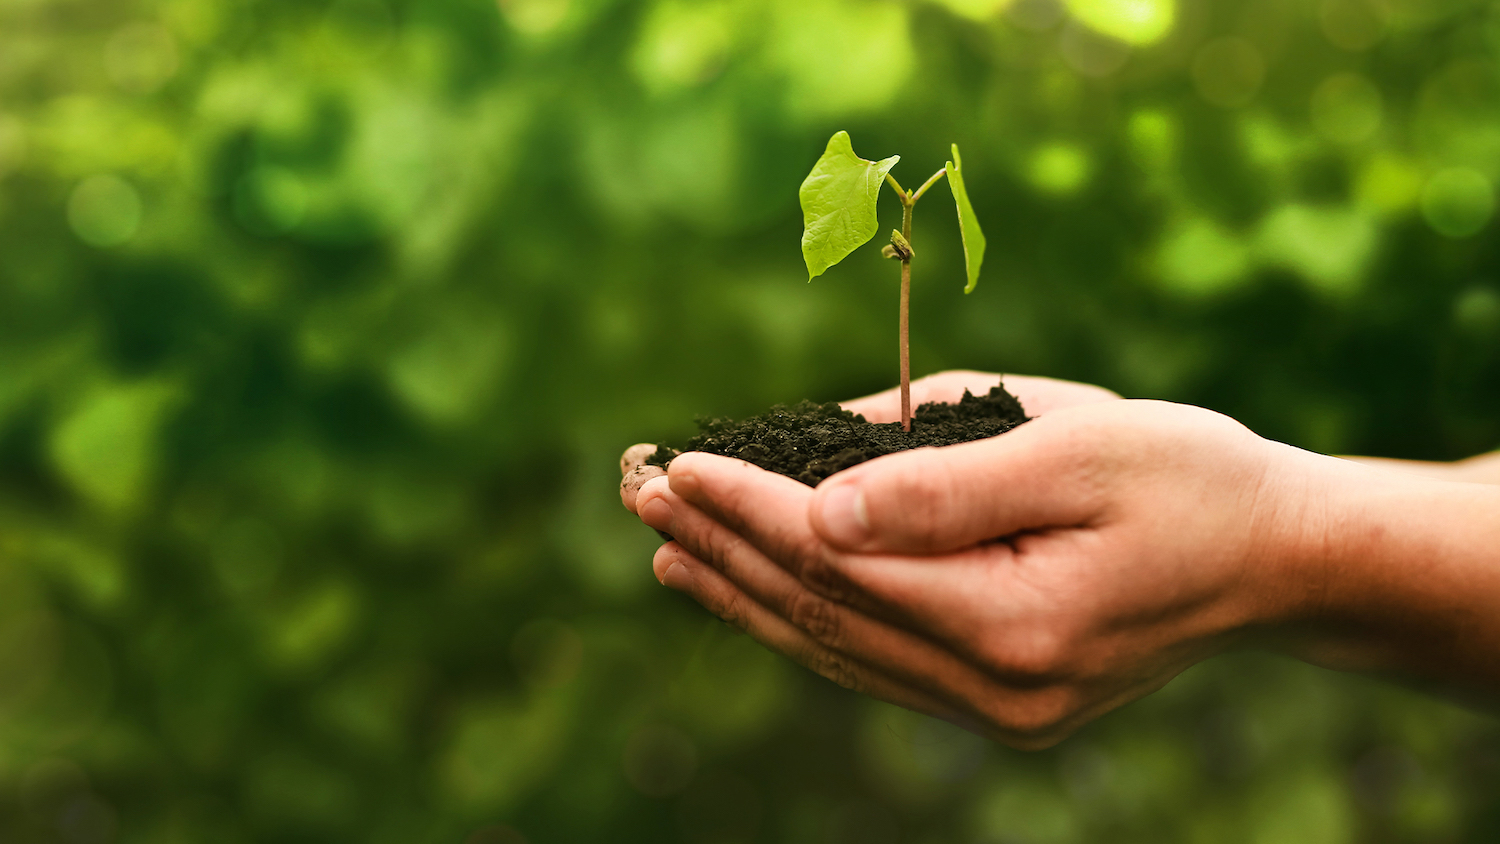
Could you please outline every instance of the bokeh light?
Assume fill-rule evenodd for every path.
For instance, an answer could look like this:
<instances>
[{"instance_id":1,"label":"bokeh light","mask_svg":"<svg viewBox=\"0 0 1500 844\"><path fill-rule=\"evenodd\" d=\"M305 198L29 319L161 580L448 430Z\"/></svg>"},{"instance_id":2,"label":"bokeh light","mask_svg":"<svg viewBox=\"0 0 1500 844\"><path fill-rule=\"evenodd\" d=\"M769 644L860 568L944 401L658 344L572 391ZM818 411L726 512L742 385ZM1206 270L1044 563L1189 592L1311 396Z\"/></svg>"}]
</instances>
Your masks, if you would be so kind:
<instances>
[{"instance_id":1,"label":"bokeh light","mask_svg":"<svg viewBox=\"0 0 1500 844\"><path fill-rule=\"evenodd\" d=\"M1311 100L1311 113L1313 124L1324 137L1336 143L1356 144L1370 139L1380 127L1382 119L1382 98L1379 90L1366 78L1357 74L1341 73L1328 77L1314 90Z\"/></svg>"},{"instance_id":2,"label":"bokeh light","mask_svg":"<svg viewBox=\"0 0 1500 844\"><path fill-rule=\"evenodd\" d=\"M78 237L90 245L100 247L118 246L128 241L136 234L141 222L143 207L139 192L128 182L114 175L95 175L84 180L73 190L68 203L68 219Z\"/></svg>"},{"instance_id":3,"label":"bokeh light","mask_svg":"<svg viewBox=\"0 0 1500 844\"><path fill-rule=\"evenodd\" d=\"M1228 36L1207 42L1197 52L1192 65L1192 78L1201 96L1208 102L1218 106L1229 108L1247 105L1253 100L1263 84L1266 71L1264 59L1255 44L1243 37Z\"/></svg>"},{"instance_id":4,"label":"bokeh light","mask_svg":"<svg viewBox=\"0 0 1500 844\"><path fill-rule=\"evenodd\" d=\"M1446 168L1432 175L1423 188L1421 202L1424 217L1434 230L1448 237L1461 238L1476 234L1487 224L1493 215L1495 204L1494 187L1484 174L1469 168Z\"/></svg>"}]
</instances>

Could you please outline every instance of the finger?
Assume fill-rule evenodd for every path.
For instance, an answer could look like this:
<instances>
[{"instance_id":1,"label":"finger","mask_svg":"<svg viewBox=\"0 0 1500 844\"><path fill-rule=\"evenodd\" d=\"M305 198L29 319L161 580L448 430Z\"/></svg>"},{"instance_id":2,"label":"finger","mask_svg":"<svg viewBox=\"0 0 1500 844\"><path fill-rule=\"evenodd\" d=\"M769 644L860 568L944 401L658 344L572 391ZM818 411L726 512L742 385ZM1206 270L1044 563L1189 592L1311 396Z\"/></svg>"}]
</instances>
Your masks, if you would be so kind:
<instances>
[{"instance_id":1,"label":"finger","mask_svg":"<svg viewBox=\"0 0 1500 844\"><path fill-rule=\"evenodd\" d=\"M654 481L644 487L638 502L640 519L650 526L664 532L679 529L692 531L680 538L689 552L717 566L742 587L752 575L764 586L768 577L775 577L774 583L784 591L792 589L804 574L817 583L810 586L835 600L859 597L845 594L849 590L819 578L819 557L828 551L806 523L807 501L811 490L802 484L739 461L712 455L689 453L679 469L677 460L667 479ZM741 505L756 511L764 530L718 521L716 516L686 499L679 490L689 485L691 467L699 462L736 474L744 474L759 483L747 494L759 497L759 503ZM740 572L732 567L746 564L770 566L765 572Z\"/></svg>"},{"instance_id":2,"label":"finger","mask_svg":"<svg viewBox=\"0 0 1500 844\"><path fill-rule=\"evenodd\" d=\"M971 665L983 666L985 673L1007 688L1037 690L1072 682L1078 674L1073 659L1078 638L1048 596L1034 589L1038 569L1058 562L1049 555L1021 555L1007 544L991 544L940 557L921 557L861 555L838 558L833 564L850 587L880 604L894 624L938 644Z\"/></svg>"},{"instance_id":3,"label":"finger","mask_svg":"<svg viewBox=\"0 0 1500 844\"><path fill-rule=\"evenodd\" d=\"M911 383L913 409L927 402L957 403L966 390L976 395L985 395L992 387L1001 384L1019 400L1028 415L1034 417L1062 408L1121 398L1117 393L1094 385L1038 376L1006 375L966 370L940 372L920 379ZM872 423L900 421L899 387L870 396L841 403L846 410L863 415Z\"/></svg>"},{"instance_id":4,"label":"finger","mask_svg":"<svg viewBox=\"0 0 1500 844\"><path fill-rule=\"evenodd\" d=\"M1004 387L1018 399L1028 416L1035 417L1066 408L1105 401L1122 400L1120 395L1108 389L1090 384L1036 376L1007 375L1004 379Z\"/></svg>"},{"instance_id":5,"label":"finger","mask_svg":"<svg viewBox=\"0 0 1500 844\"><path fill-rule=\"evenodd\" d=\"M816 535L807 519L814 490L802 483L739 460L698 452L685 453L673 462L665 489L658 482L652 486L656 494L672 493L709 517L703 531L705 541L721 539L733 543L746 543L809 588L830 599L850 605L873 616L882 615L882 608L835 577L838 569L828 564L831 549ZM726 553L710 555L689 546L704 559L733 562L735 555ZM643 520L662 531L670 530L670 518L654 521L642 513Z\"/></svg>"},{"instance_id":6,"label":"finger","mask_svg":"<svg viewBox=\"0 0 1500 844\"><path fill-rule=\"evenodd\" d=\"M666 475L666 470L661 467L652 465L637 465L627 472L621 481L620 490L621 499L626 509L633 513L637 512L636 505L640 490L647 482Z\"/></svg>"},{"instance_id":7,"label":"finger","mask_svg":"<svg viewBox=\"0 0 1500 844\"><path fill-rule=\"evenodd\" d=\"M749 633L755 640L845 687L947 721L982 736L1020 749L1037 750L1052 746L1083 723L1130 698L1084 708L1073 689L1063 686L1025 690L996 687L992 693L954 701L938 690L829 647L761 603L715 567L696 557L675 541L660 548L652 564L668 586L685 593L726 622Z\"/></svg>"},{"instance_id":8,"label":"finger","mask_svg":"<svg viewBox=\"0 0 1500 844\"><path fill-rule=\"evenodd\" d=\"M1089 460L1091 437L1087 430L1063 422L1048 424L1055 416L1025 424L1000 437L940 448L925 448L883 456L830 477L811 494L809 521L820 538L838 550L880 553L941 554L1024 531L1086 523L1100 512L1102 504L1095 467ZM715 492L715 501L734 502L738 497L733 473L714 472L714 482L729 489Z\"/></svg>"},{"instance_id":9,"label":"finger","mask_svg":"<svg viewBox=\"0 0 1500 844\"><path fill-rule=\"evenodd\" d=\"M668 474L669 489L697 507L706 511L757 548L768 557L784 564L794 564L815 557L825 549L808 525L807 514L813 491L811 487L783 475L767 471L744 461L701 452L685 452L673 461Z\"/></svg>"},{"instance_id":10,"label":"finger","mask_svg":"<svg viewBox=\"0 0 1500 844\"><path fill-rule=\"evenodd\" d=\"M658 446L651 443L639 443L628 448L622 453L620 464L622 476L627 475L637 467L642 465L658 450Z\"/></svg>"},{"instance_id":11,"label":"finger","mask_svg":"<svg viewBox=\"0 0 1500 844\"><path fill-rule=\"evenodd\" d=\"M990 388L1000 383L1002 377L998 374L964 370L953 370L926 376L911 382L911 402L913 409L927 402L957 403L966 389L977 394L987 393ZM882 423L900 421L900 396L898 387L869 396L841 403L842 408L863 416L871 423Z\"/></svg>"},{"instance_id":12,"label":"finger","mask_svg":"<svg viewBox=\"0 0 1500 844\"><path fill-rule=\"evenodd\" d=\"M928 691L972 715L990 717L989 708L1011 702L1020 707L1023 697L1037 690L1012 690L943 647L814 590L794 576L789 569L807 570L808 559L783 567L762 553L757 547L670 490L654 483L641 501L641 518L654 527L672 534L686 551L711 566L753 601L783 619L823 647L870 666L902 682Z\"/></svg>"},{"instance_id":13,"label":"finger","mask_svg":"<svg viewBox=\"0 0 1500 844\"><path fill-rule=\"evenodd\" d=\"M677 542L662 545L653 561L653 567L664 584L688 595L726 622L746 632L759 642L842 686L920 712L952 721L961 720L952 707L929 694L897 680L870 666L823 646L785 620L750 598L722 574L689 553Z\"/></svg>"},{"instance_id":14,"label":"finger","mask_svg":"<svg viewBox=\"0 0 1500 844\"><path fill-rule=\"evenodd\" d=\"M889 556L891 552L884 548L854 558L831 549L816 530L815 514L824 489L839 484L846 475L860 479L860 466L830 478L815 491L798 482L730 458L690 452L675 460L667 481L655 481L650 488L654 496L665 499L675 494L709 516L713 524L697 525L689 511L680 520L671 502L663 501L661 512L641 512L642 518L658 530L671 532L676 524L692 525L698 542L747 543L815 592L872 616L891 619L891 607L903 607L902 621L923 615L952 616L953 603L945 612L939 602L964 598L950 594L953 573L924 560L914 563ZM693 547L705 559L722 559L727 566L739 557L728 548L716 553ZM953 449L925 449L912 455L940 455ZM1007 546L994 546L989 556L1010 552ZM898 495L897 506L917 506ZM973 461L960 461L966 469ZM862 465L875 467L880 461Z\"/></svg>"},{"instance_id":15,"label":"finger","mask_svg":"<svg viewBox=\"0 0 1500 844\"><path fill-rule=\"evenodd\" d=\"M650 480L665 475L665 469L659 466L649 465L645 462L658 450L658 446L651 443L640 443L627 448L622 454L620 462L622 477L620 492L622 503L632 513L636 513L636 501L640 488Z\"/></svg>"}]
</instances>

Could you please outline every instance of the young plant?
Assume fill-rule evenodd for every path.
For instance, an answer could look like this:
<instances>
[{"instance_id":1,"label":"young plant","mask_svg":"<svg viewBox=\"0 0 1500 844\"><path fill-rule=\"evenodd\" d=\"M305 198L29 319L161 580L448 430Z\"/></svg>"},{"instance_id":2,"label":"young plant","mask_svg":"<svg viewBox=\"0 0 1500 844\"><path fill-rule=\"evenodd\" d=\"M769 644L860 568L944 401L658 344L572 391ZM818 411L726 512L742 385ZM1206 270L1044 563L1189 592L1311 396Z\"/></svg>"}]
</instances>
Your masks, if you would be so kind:
<instances>
[{"instance_id":1,"label":"young plant","mask_svg":"<svg viewBox=\"0 0 1500 844\"><path fill-rule=\"evenodd\" d=\"M909 348L909 310L911 263L914 253L911 245L913 208L918 200L938 181L946 176L956 203L967 274L966 294L975 289L986 245L965 188L958 147L952 144L953 159L914 191L905 191L889 172L899 160L899 155L874 162L855 155L848 132L839 131L829 140L827 148L801 186L799 195L804 217L802 251L812 280L868 241L879 231L876 213L879 190L885 182L895 190L903 206L902 230L892 232L890 245L883 248L884 256L901 261L899 324L901 418L904 431L911 428Z\"/></svg>"}]
</instances>

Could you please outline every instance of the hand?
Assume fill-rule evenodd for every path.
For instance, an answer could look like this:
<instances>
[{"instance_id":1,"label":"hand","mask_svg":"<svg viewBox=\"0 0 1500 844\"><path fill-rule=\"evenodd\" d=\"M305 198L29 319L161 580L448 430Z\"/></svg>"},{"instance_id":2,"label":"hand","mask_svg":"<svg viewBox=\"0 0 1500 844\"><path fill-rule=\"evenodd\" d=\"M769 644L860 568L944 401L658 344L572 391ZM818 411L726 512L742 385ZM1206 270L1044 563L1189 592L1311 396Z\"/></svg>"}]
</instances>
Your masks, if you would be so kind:
<instances>
[{"instance_id":1,"label":"hand","mask_svg":"<svg viewBox=\"0 0 1500 844\"><path fill-rule=\"evenodd\" d=\"M1251 629L1296 616L1319 597L1316 567L1298 568L1306 540L1319 526L1307 492L1339 462L1261 439L1231 419L1199 408L1148 401L1106 401L1055 409L1000 438L889 455L837 474L815 490L737 460L690 452L674 460L669 477L645 482L634 502L643 522L676 538L659 549L652 566L660 579L770 646L842 684L945 719L1018 747L1047 746L1095 716L1160 687L1186 667L1224 648ZM1006 380L1018 394L1025 389L1018 378Z\"/></svg>"},{"instance_id":2,"label":"hand","mask_svg":"<svg viewBox=\"0 0 1500 844\"><path fill-rule=\"evenodd\" d=\"M1357 456L1346 456L1343 458L1370 466L1428 478L1453 482L1500 485L1500 453L1488 453L1453 462L1437 462Z\"/></svg>"},{"instance_id":3,"label":"hand","mask_svg":"<svg viewBox=\"0 0 1500 844\"><path fill-rule=\"evenodd\" d=\"M1004 376L1005 387L1017 398L1029 416L1035 417L1061 408L1109 400L1117 400L1121 397L1112 391L1092 385L1037 376ZM928 402L957 402L966 390L981 396L1002 381L999 374L965 370L954 370L935 374L918 379L911 384L911 399L913 408ZM636 512L635 501L640 489L648 480L667 474L662 468L643 463L657 448L656 444L642 443L629 447L621 456L621 501L632 514ZM841 403L844 409L863 415L871 423L900 422L900 405L899 388L893 388L877 394Z\"/></svg>"},{"instance_id":4,"label":"hand","mask_svg":"<svg viewBox=\"0 0 1500 844\"><path fill-rule=\"evenodd\" d=\"M1118 400L1120 396L1112 391L1094 385L1036 376L1005 375L1003 379L1005 388L1017 397L1028 416L1035 417L1063 408L1103 401ZM911 404L914 409L927 402L957 403L966 389L976 395L984 395L1003 378L999 374L965 370L952 370L923 377L911 382ZM892 388L881 393L841 403L844 409L862 415L871 423L900 422L900 388Z\"/></svg>"}]
</instances>

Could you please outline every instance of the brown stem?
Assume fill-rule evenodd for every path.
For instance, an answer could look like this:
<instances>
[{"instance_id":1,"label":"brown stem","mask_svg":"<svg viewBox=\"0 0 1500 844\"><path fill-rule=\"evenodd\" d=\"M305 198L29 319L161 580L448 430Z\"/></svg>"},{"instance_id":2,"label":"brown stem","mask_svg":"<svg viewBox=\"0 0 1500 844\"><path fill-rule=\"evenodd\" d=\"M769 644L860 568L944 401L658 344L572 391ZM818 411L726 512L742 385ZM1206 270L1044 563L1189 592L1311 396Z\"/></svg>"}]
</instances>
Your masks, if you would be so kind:
<instances>
[{"instance_id":1,"label":"brown stem","mask_svg":"<svg viewBox=\"0 0 1500 844\"><path fill-rule=\"evenodd\" d=\"M909 432L911 428L910 376L909 355L909 306L911 273L910 256L902 260L899 323L900 380L901 416L903 430ZM903 194L903 237L910 243L913 205L915 200L911 194Z\"/></svg>"}]
</instances>

